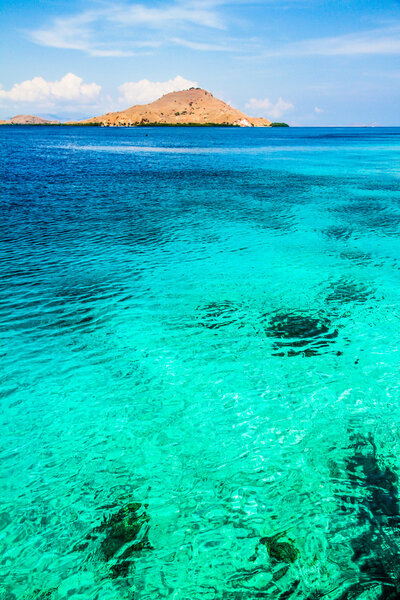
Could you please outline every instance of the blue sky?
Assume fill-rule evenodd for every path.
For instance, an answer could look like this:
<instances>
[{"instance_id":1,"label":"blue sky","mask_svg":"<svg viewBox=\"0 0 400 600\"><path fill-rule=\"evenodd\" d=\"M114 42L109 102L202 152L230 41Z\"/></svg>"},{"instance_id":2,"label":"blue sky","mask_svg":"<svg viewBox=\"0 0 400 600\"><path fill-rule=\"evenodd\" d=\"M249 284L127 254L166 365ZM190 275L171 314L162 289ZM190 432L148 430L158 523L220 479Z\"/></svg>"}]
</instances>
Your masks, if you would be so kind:
<instances>
[{"instance_id":1,"label":"blue sky","mask_svg":"<svg viewBox=\"0 0 400 600\"><path fill-rule=\"evenodd\" d=\"M111 2L107 0L77 1L16 0L3 5L0 22L1 65L0 70L0 119L20 113L53 115L62 119L86 117L152 100L168 91L198 85L251 115L286 121L294 125L400 125L400 2L392 0L254 0L167 0L156 2L152 0Z\"/></svg>"}]
</instances>

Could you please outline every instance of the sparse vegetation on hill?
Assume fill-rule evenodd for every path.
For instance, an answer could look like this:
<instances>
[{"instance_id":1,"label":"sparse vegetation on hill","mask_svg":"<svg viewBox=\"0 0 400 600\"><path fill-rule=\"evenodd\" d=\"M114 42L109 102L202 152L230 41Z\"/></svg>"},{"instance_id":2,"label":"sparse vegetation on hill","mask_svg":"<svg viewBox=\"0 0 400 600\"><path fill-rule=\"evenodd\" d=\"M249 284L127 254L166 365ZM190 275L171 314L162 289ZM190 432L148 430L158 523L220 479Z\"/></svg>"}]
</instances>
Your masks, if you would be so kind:
<instances>
[{"instance_id":1,"label":"sparse vegetation on hill","mask_svg":"<svg viewBox=\"0 0 400 600\"><path fill-rule=\"evenodd\" d=\"M52 121L35 116L31 115L18 115L13 117L8 120L0 122L0 124L7 125L59 125L59 121Z\"/></svg>"},{"instance_id":2,"label":"sparse vegetation on hill","mask_svg":"<svg viewBox=\"0 0 400 600\"><path fill-rule=\"evenodd\" d=\"M193 88L188 90L168 93L154 102L144 105L136 105L122 111L102 115L78 122L80 124L98 123L103 126L213 126L266 127L270 125L269 119L251 117L216 98L209 92L200 88ZM75 121L68 124L77 124Z\"/></svg>"}]
</instances>

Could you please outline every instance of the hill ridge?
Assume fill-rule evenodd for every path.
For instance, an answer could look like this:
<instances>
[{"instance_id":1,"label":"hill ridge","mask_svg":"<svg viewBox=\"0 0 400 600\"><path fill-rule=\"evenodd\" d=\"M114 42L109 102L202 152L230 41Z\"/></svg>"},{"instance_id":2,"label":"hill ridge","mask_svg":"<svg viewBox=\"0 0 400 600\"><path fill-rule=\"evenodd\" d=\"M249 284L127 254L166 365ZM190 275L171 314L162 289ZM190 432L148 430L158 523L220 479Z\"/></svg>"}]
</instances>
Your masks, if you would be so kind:
<instances>
[{"instance_id":1,"label":"hill ridge","mask_svg":"<svg viewBox=\"0 0 400 600\"><path fill-rule=\"evenodd\" d=\"M175 92L169 92L153 102L141 105L137 104L123 110L107 113L81 121L69 122L69 124L75 123L84 124L98 124L104 126L128 126L147 125L231 125L245 127L269 127L271 123L268 119L251 117L241 111L232 107L223 101L216 98L209 92L201 88L189 88L191 89Z\"/></svg>"},{"instance_id":2,"label":"hill ridge","mask_svg":"<svg viewBox=\"0 0 400 600\"><path fill-rule=\"evenodd\" d=\"M19 114L7 120L0 121L0 124L23 125L39 125L54 124L58 124L58 121L51 121L37 116L31 115Z\"/></svg>"}]
</instances>

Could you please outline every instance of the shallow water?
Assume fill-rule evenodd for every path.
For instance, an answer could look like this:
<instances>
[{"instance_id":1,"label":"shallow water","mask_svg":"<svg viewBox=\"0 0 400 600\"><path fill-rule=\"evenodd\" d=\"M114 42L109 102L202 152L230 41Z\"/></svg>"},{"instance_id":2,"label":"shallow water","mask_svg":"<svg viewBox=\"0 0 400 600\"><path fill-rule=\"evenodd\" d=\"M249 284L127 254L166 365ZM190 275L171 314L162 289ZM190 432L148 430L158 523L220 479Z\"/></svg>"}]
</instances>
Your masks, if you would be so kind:
<instances>
[{"instance_id":1,"label":"shallow water","mask_svg":"<svg viewBox=\"0 0 400 600\"><path fill-rule=\"evenodd\" d=\"M399 481L400 287L400 129L137 129L2 127L1 146L0 399L0 599L171 600L397 598L400 593Z\"/></svg>"}]
</instances>

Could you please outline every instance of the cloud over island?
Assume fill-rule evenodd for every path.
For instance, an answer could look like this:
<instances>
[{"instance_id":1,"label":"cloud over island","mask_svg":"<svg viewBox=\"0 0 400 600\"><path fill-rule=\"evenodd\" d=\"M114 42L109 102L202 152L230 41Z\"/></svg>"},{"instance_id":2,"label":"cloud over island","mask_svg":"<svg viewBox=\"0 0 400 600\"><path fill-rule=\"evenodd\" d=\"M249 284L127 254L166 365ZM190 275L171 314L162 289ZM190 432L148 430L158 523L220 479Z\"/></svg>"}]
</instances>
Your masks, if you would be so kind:
<instances>
[{"instance_id":1,"label":"cloud over island","mask_svg":"<svg viewBox=\"0 0 400 600\"><path fill-rule=\"evenodd\" d=\"M276 103L271 102L268 98L262 99L251 98L246 104L246 108L250 110L253 114L258 111L267 114L269 118L279 118L288 112L294 109L294 105L290 102L286 101L281 98L280 97Z\"/></svg>"},{"instance_id":2,"label":"cloud over island","mask_svg":"<svg viewBox=\"0 0 400 600\"><path fill-rule=\"evenodd\" d=\"M61 102L78 103L84 105L90 104L97 99L101 91L101 86L95 83L84 83L82 78L72 73L68 73L59 80L53 81L48 81L41 77L37 77L14 84L9 90L0 89L0 100L18 103L31 103L39 105L51 106Z\"/></svg>"},{"instance_id":3,"label":"cloud over island","mask_svg":"<svg viewBox=\"0 0 400 600\"><path fill-rule=\"evenodd\" d=\"M39 76L15 84L8 90L0 88L0 99L9 103L30 103L40 106L45 105L49 106L68 103L88 105L99 99L102 87L96 83L85 83L82 78L72 73L68 73L60 79L55 81L49 81ZM117 101L123 105L142 104L149 103L170 92L186 90L192 87L198 87L198 82L178 75L176 77L165 81L152 81L148 79L143 79L136 81L125 82L118 87L120 95Z\"/></svg>"},{"instance_id":4,"label":"cloud over island","mask_svg":"<svg viewBox=\"0 0 400 600\"><path fill-rule=\"evenodd\" d=\"M167 93L189 89L191 87L198 87L198 83L184 78L179 75L174 78L166 81L161 82L151 81L147 79L143 79L138 81L128 82L123 83L118 89L121 94L118 101L123 105L142 104L152 102Z\"/></svg>"},{"instance_id":5,"label":"cloud over island","mask_svg":"<svg viewBox=\"0 0 400 600\"><path fill-rule=\"evenodd\" d=\"M152 81L146 78L141 80L124 82L118 88L119 95L118 99L102 95L102 86L94 82L85 83L83 78L73 73L67 73L58 80L49 81L40 76L14 84L8 91L0 87L0 104L11 106L30 105L30 109L34 112L43 108L59 107L67 112L80 107L86 112L93 112L91 116L103 111L105 104L111 110L124 109L136 104L148 104L168 93L186 90L190 88L199 86L198 82L179 75L164 81ZM251 98L245 106L251 113L277 119L294 108L293 104L280 98L276 103L271 102L268 98L262 99Z\"/></svg>"}]
</instances>

